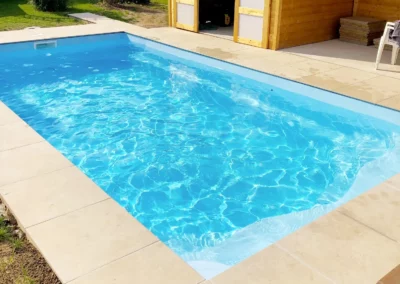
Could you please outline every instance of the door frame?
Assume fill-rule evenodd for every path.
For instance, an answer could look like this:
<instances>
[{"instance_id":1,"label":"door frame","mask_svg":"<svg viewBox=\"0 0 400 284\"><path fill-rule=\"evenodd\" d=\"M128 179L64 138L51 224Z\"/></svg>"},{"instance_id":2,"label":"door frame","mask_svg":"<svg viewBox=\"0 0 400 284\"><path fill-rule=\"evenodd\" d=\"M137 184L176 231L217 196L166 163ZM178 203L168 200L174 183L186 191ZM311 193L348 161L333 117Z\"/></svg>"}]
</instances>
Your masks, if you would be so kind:
<instances>
[{"instance_id":1,"label":"door frame","mask_svg":"<svg viewBox=\"0 0 400 284\"><path fill-rule=\"evenodd\" d=\"M235 5L234 28L234 42L260 47L265 49L268 48L270 32L271 8L272 0L264 0L264 10L259 9L249 8L240 6L240 0L235 0ZM239 18L240 14L263 17L262 37L261 41L239 37Z\"/></svg>"},{"instance_id":2,"label":"door frame","mask_svg":"<svg viewBox=\"0 0 400 284\"><path fill-rule=\"evenodd\" d=\"M173 5L172 9L173 15L172 19L173 21L172 25L177 28L186 30L198 33L199 31L199 0L171 0L173 1ZM178 22L177 19L178 7L178 3L183 4L190 5L194 7L194 21L193 25L183 24Z\"/></svg>"}]
</instances>

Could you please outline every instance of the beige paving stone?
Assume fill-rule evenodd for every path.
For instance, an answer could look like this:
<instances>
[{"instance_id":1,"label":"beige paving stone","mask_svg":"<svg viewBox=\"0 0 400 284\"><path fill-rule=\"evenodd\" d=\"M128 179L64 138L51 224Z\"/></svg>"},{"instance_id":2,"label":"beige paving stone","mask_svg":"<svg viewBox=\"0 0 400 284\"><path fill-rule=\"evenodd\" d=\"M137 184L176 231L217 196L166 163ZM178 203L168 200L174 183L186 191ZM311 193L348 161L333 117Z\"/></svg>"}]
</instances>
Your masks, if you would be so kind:
<instances>
[{"instance_id":1,"label":"beige paving stone","mask_svg":"<svg viewBox=\"0 0 400 284\"><path fill-rule=\"evenodd\" d=\"M400 84L400 80L388 77L379 76L361 82L357 82L356 84L342 88L337 89L336 91L355 98L362 100L371 102L376 103L397 95L400 95L400 90L399 88Z\"/></svg>"},{"instance_id":2,"label":"beige paving stone","mask_svg":"<svg viewBox=\"0 0 400 284\"><path fill-rule=\"evenodd\" d=\"M273 245L269 247L238 264L212 279L211 280L213 284L236 284L249 283L253 284L282 283L333 283L317 272L312 270L276 246Z\"/></svg>"},{"instance_id":3,"label":"beige paving stone","mask_svg":"<svg viewBox=\"0 0 400 284\"><path fill-rule=\"evenodd\" d=\"M69 14L69 16L83 20L88 22L97 23L104 21L113 21L113 20L107 17L91 13L72 13L74 14Z\"/></svg>"},{"instance_id":4,"label":"beige paving stone","mask_svg":"<svg viewBox=\"0 0 400 284\"><path fill-rule=\"evenodd\" d=\"M344 214L364 224L378 232L400 243L400 217L398 213L400 206L400 191L395 189L386 183L383 183L370 190L339 208L338 210ZM364 209L368 207L368 211Z\"/></svg>"},{"instance_id":5,"label":"beige paving stone","mask_svg":"<svg viewBox=\"0 0 400 284\"><path fill-rule=\"evenodd\" d=\"M299 81L304 83L325 89L330 90L337 90L344 87L355 84L359 82L371 79L378 76L376 74L363 71L351 68L344 67L341 68L314 75L307 76L299 79Z\"/></svg>"},{"instance_id":6,"label":"beige paving stone","mask_svg":"<svg viewBox=\"0 0 400 284\"><path fill-rule=\"evenodd\" d=\"M54 171L71 166L73 165L60 153L47 142L41 142L26 146L0 152L0 186L6 185L12 183Z\"/></svg>"},{"instance_id":7,"label":"beige paving stone","mask_svg":"<svg viewBox=\"0 0 400 284\"><path fill-rule=\"evenodd\" d=\"M221 48L212 48L200 47L196 47L196 49L194 49L194 51L200 54L223 60L231 59L234 58L235 55L231 52Z\"/></svg>"},{"instance_id":8,"label":"beige paving stone","mask_svg":"<svg viewBox=\"0 0 400 284\"><path fill-rule=\"evenodd\" d=\"M166 246L162 242L158 242L120 259L69 283L74 284L123 284L127 283L166 284L196 284L202 282L203 278Z\"/></svg>"},{"instance_id":9,"label":"beige paving stone","mask_svg":"<svg viewBox=\"0 0 400 284\"><path fill-rule=\"evenodd\" d=\"M375 73L383 76L390 77L398 79L400 79L400 64L398 63L397 65L385 64L380 64L379 70L374 70Z\"/></svg>"},{"instance_id":10,"label":"beige paving stone","mask_svg":"<svg viewBox=\"0 0 400 284\"><path fill-rule=\"evenodd\" d=\"M28 125L24 122L19 122L0 126L0 152L2 151L11 149L19 147L44 141L45 140Z\"/></svg>"},{"instance_id":11,"label":"beige paving stone","mask_svg":"<svg viewBox=\"0 0 400 284\"><path fill-rule=\"evenodd\" d=\"M400 262L400 248L399 243L395 242L337 211L334 211L281 240L277 244L309 265L313 267L337 283L375 283L384 275Z\"/></svg>"},{"instance_id":12,"label":"beige paving stone","mask_svg":"<svg viewBox=\"0 0 400 284\"><path fill-rule=\"evenodd\" d=\"M378 102L378 104L383 106L391 108L396 110L400 110L400 95L396 95L388 99Z\"/></svg>"},{"instance_id":13,"label":"beige paving stone","mask_svg":"<svg viewBox=\"0 0 400 284\"><path fill-rule=\"evenodd\" d=\"M275 51L267 49L263 49L255 47L244 45L239 45L247 48L245 48L234 52L236 60L244 60L242 61L251 60L256 61L262 59L266 59L270 62L278 62L282 65L283 64L293 64L304 61L309 60L307 58L279 51Z\"/></svg>"},{"instance_id":14,"label":"beige paving stone","mask_svg":"<svg viewBox=\"0 0 400 284\"><path fill-rule=\"evenodd\" d=\"M345 42L336 39L327 41L284 49L282 52L287 52L293 54L331 63L370 72L375 72L375 62L377 51L374 47L357 45ZM380 64L380 68L385 69L390 61L390 54L388 51L384 51L382 58L382 64Z\"/></svg>"},{"instance_id":15,"label":"beige paving stone","mask_svg":"<svg viewBox=\"0 0 400 284\"><path fill-rule=\"evenodd\" d=\"M273 67L272 70L268 71L268 73L282 77L292 79L294 80L302 77L307 76L312 74L310 71L304 70L289 66L276 66L278 67Z\"/></svg>"},{"instance_id":16,"label":"beige paving stone","mask_svg":"<svg viewBox=\"0 0 400 284\"><path fill-rule=\"evenodd\" d=\"M14 123L23 122L23 120L17 115L12 111L4 104L0 101L0 126L2 126Z\"/></svg>"},{"instance_id":17,"label":"beige paving stone","mask_svg":"<svg viewBox=\"0 0 400 284\"><path fill-rule=\"evenodd\" d=\"M34 226L27 229L28 235L41 252L62 282L68 282L82 275L156 242L157 238L119 205L111 199L103 201L62 216Z\"/></svg>"},{"instance_id":18,"label":"beige paving stone","mask_svg":"<svg viewBox=\"0 0 400 284\"><path fill-rule=\"evenodd\" d=\"M342 67L342 66L322 61L316 60L309 60L311 59L291 64L288 66L292 67L305 71L311 74L315 74L328 71L337 69Z\"/></svg>"},{"instance_id":19,"label":"beige paving stone","mask_svg":"<svg viewBox=\"0 0 400 284\"><path fill-rule=\"evenodd\" d=\"M277 53L274 55L267 53L263 56L258 56L260 57L250 55L246 56L241 55L242 51L238 52L232 52L235 57L227 60L227 61L247 67L265 72L270 73L274 70L285 67L286 65L295 63L296 62L300 62L308 59L303 58L295 56L288 54L283 54ZM309 73L303 74L308 75Z\"/></svg>"},{"instance_id":20,"label":"beige paving stone","mask_svg":"<svg viewBox=\"0 0 400 284\"><path fill-rule=\"evenodd\" d=\"M208 56L213 57L224 60L229 60L235 58L235 52L248 48L240 45L233 45L233 43L227 44L219 42L220 38L216 40L211 42L207 44L201 44L193 42L174 44L177 47L186 49L196 53L202 54Z\"/></svg>"},{"instance_id":21,"label":"beige paving stone","mask_svg":"<svg viewBox=\"0 0 400 284\"><path fill-rule=\"evenodd\" d=\"M88 35L101 34L124 31L124 26L121 22L113 21L112 25L108 22L103 24L92 24L72 26L56 27L13 31L0 32L0 43L9 43L25 41L38 40L42 40L56 38L62 38L66 37Z\"/></svg>"},{"instance_id":22,"label":"beige paving stone","mask_svg":"<svg viewBox=\"0 0 400 284\"><path fill-rule=\"evenodd\" d=\"M157 37L160 42L196 52L201 53L200 49L207 50L220 49L226 52L230 52L248 49L250 47L248 46L234 43L234 42L202 34L198 34L190 32L175 29L167 28L160 28L156 29L151 29L152 33L151 34L152 37ZM147 32L143 36L148 37L149 33Z\"/></svg>"},{"instance_id":23,"label":"beige paving stone","mask_svg":"<svg viewBox=\"0 0 400 284\"><path fill-rule=\"evenodd\" d=\"M398 190L400 190L400 174L398 174L385 181L385 183Z\"/></svg>"},{"instance_id":24,"label":"beige paving stone","mask_svg":"<svg viewBox=\"0 0 400 284\"><path fill-rule=\"evenodd\" d=\"M76 167L70 167L43 175L1 187L0 192L7 204L12 210L21 225L25 228L48 220L109 198L109 196Z\"/></svg>"},{"instance_id":25,"label":"beige paving stone","mask_svg":"<svg viewBox=\"0 0 400 284\"><path fill-rule=\"evenodd\" d=\"M195 38L194 37L193 43L197 44L197 46L199 46L211 48L220 48L223 50L233 52L239 52L243 50L247 50L251 47L248 46L235 43L233 41L216 38L211 36L194 34Z\"/></svg>"}]
</instances>

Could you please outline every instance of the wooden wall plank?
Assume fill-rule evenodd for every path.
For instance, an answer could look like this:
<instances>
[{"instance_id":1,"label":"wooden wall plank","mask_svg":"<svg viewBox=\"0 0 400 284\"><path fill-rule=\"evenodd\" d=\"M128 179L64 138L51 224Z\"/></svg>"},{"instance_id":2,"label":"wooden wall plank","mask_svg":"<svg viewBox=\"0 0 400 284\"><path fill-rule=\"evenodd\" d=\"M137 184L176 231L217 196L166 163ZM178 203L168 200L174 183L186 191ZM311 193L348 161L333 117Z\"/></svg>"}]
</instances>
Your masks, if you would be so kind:
<instances>
[{"instance_id":1,"label":"wooden wall plank","mask_svg":"<svg viewBox=\"0 0 400 284\"><path fill-rule=\"evenodd\" d=\"M201 0L194 0L194 29L193 31L197 33L199 32L199 1Z\"/></svg>"},{"instance_id":2,"label":"wooden wall plank","mask_svg":"<svg viewBox=\"0 0 400 284\"><path fill-rule=\"evenodd\" d=\"M269 43L270 24L271 18L271 8L272 0L265 0L264 3L263 29L262 48L267 48Z\"/></svg>"},{"instance_id":3,"label":"wooden wall plank","mask_svg":"<svg viewBox=\"0 0 400 284\"><path fill-rule=\"evenodd\" d=\"M182 29L190 31L195 31L195 26L184 24L178 23L177 21L176 26L176 28Z\"/></svg>"},{"instance_id":4,"label":"wooden wall plank","mask_svg":"<svg viewBox=\"0 0 400 284\"><path fill-rule=\"evenodd\" d=\"M372 17L389 21L394 21L400 19L400 0L358 0L357 6L353 7L355 8L354 15L359 16Z\"/></svg>"},{"instance_id":5,"label":"wooden wall plank","mask_svg":"<svg viewBox=\"0 0 400 284\"><path fill-rule=\"evenodd\" d=\"M244 38L238 37L237 41L238 43L242 43L248 45L259 47L262 47L262 42L260 41L255 40L251 39Z\"/></svg>"},{"instance_id":6,"label":"wooden wall plank","mask_svg":"<svg viewBox=\"0 0 400 284\"><path fill-rule=\"evenodd\" d=\"M283 3L280 17L280 27L277 32L279 33L278 48L283 48L312 43L330 39L338 37L340 18L353 15L353 0L283 0ZM272 15L272 18L277 16L277 13Z\"/></svg>"},{"instance_id":7,"label":"wooden wall plank","mask_svg":"<svg viewBox=\"0 0 400 284\"><path fill-rule=\"evenodd\" d=\"M356 11L358 10L358 6L359 0L354 0L353 11L353 16L356 16Z\"/></svg>"},{"instance_id":8,"label":"wooden wall plank","mask_svg":"<svg viewBox=\"0 0 400 284\"><path fill-rule=\"evenodd\" d=\"M234 42L238 42L238 38L239 24L239 16L240 0L235 0L235 4L234 19L234 29L233 38Z\"/></svg>"},{"instance_id":9,"label":"wooden wall plank","mask_svg":"<svg viewBox=\"0 0 400 284\"><path fill-rule=\"evenodd\" d=\"M272 18L271 17L271 22L273 19L273 26L271 26L270 31L270 41L269 48L275 50L279 49L280 41L280 30L282 15L282 5L285 0L274 0L271 8L274 14Z\"/></svg>"}]
</instances>

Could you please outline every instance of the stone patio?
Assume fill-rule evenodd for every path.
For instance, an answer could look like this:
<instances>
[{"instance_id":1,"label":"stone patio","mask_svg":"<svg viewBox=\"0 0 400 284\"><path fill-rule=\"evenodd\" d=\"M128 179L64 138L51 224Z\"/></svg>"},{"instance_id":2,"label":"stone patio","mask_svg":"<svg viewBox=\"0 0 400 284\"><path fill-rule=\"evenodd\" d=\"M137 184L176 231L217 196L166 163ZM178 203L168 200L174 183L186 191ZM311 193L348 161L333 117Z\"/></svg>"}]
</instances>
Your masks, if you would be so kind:
<instances>
[{"instance_id":1,"label":"stone patio","mask_svg":"<svg viewBox=\"0 0 400 284\"><path fill-rule=\"evenodd\" d=\"M0 101L0 195L12 212L27 235L40 251L63 283L86 284L97 283L213 284L238 283L375 283L400 263L400 218L398 212L400 201L400 175L397 175L341 207L299 230L210 280L204 279L106 194L6 106ZM101 17L85 14L76 15L94 23L88 25L4 32L0 32L0 43L5 43L116 32L126 32L213 57L308 84L362 100L400 110L400 66L389 66L389 52L385 51L379 71L374 70L376 49L342 42L335 40L278 51L263 50L207 35L192 33L170 28L147 29Z\"/></svg>"}]
</instances>

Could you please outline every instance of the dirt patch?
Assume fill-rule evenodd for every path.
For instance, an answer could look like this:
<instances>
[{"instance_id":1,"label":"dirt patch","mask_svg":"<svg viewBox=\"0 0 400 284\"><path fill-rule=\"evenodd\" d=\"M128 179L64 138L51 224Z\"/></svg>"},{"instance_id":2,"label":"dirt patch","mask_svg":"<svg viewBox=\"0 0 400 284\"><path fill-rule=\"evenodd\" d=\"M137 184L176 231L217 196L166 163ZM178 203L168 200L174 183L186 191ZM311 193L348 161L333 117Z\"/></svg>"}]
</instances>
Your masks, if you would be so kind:
<instances>
[{"instance_id":1,"label":"dirt patch","mask_svg":"<svg viewBox=\"0 0 400 284\"><path fill-rule=\"evenodd\" d=\"M18 228L13 218L5 211L0 199L0 284L56 284L61 283L56 276L45 260L32 244L27 240L23 234Z\"/></svg>"},{"instance_id":2,"label":"dirt patch","mask_svg":"<svg viewBox=\"0 0 400 284\"><path fill-rule=\"evenodd\" d=\"M165 27L168 26L168 21L167 6L159 4L142 5L132 4L121 4L114 7L120 10L123 14L123 20L133 24L147 28Z\"/></svg>"},{"instance_id":3,"label":"dirt patch","mask_svg":"<svg viewBox=\"0 0 400 284\"><path fill-rule=\"evenodd\" d=\"M167 14L163 12L161 13L154 13L140 12L142 13L138 13L135 24L146 28L150 28L163 27L168 26L168 18Z\"/></svg>"}]
</instances>

